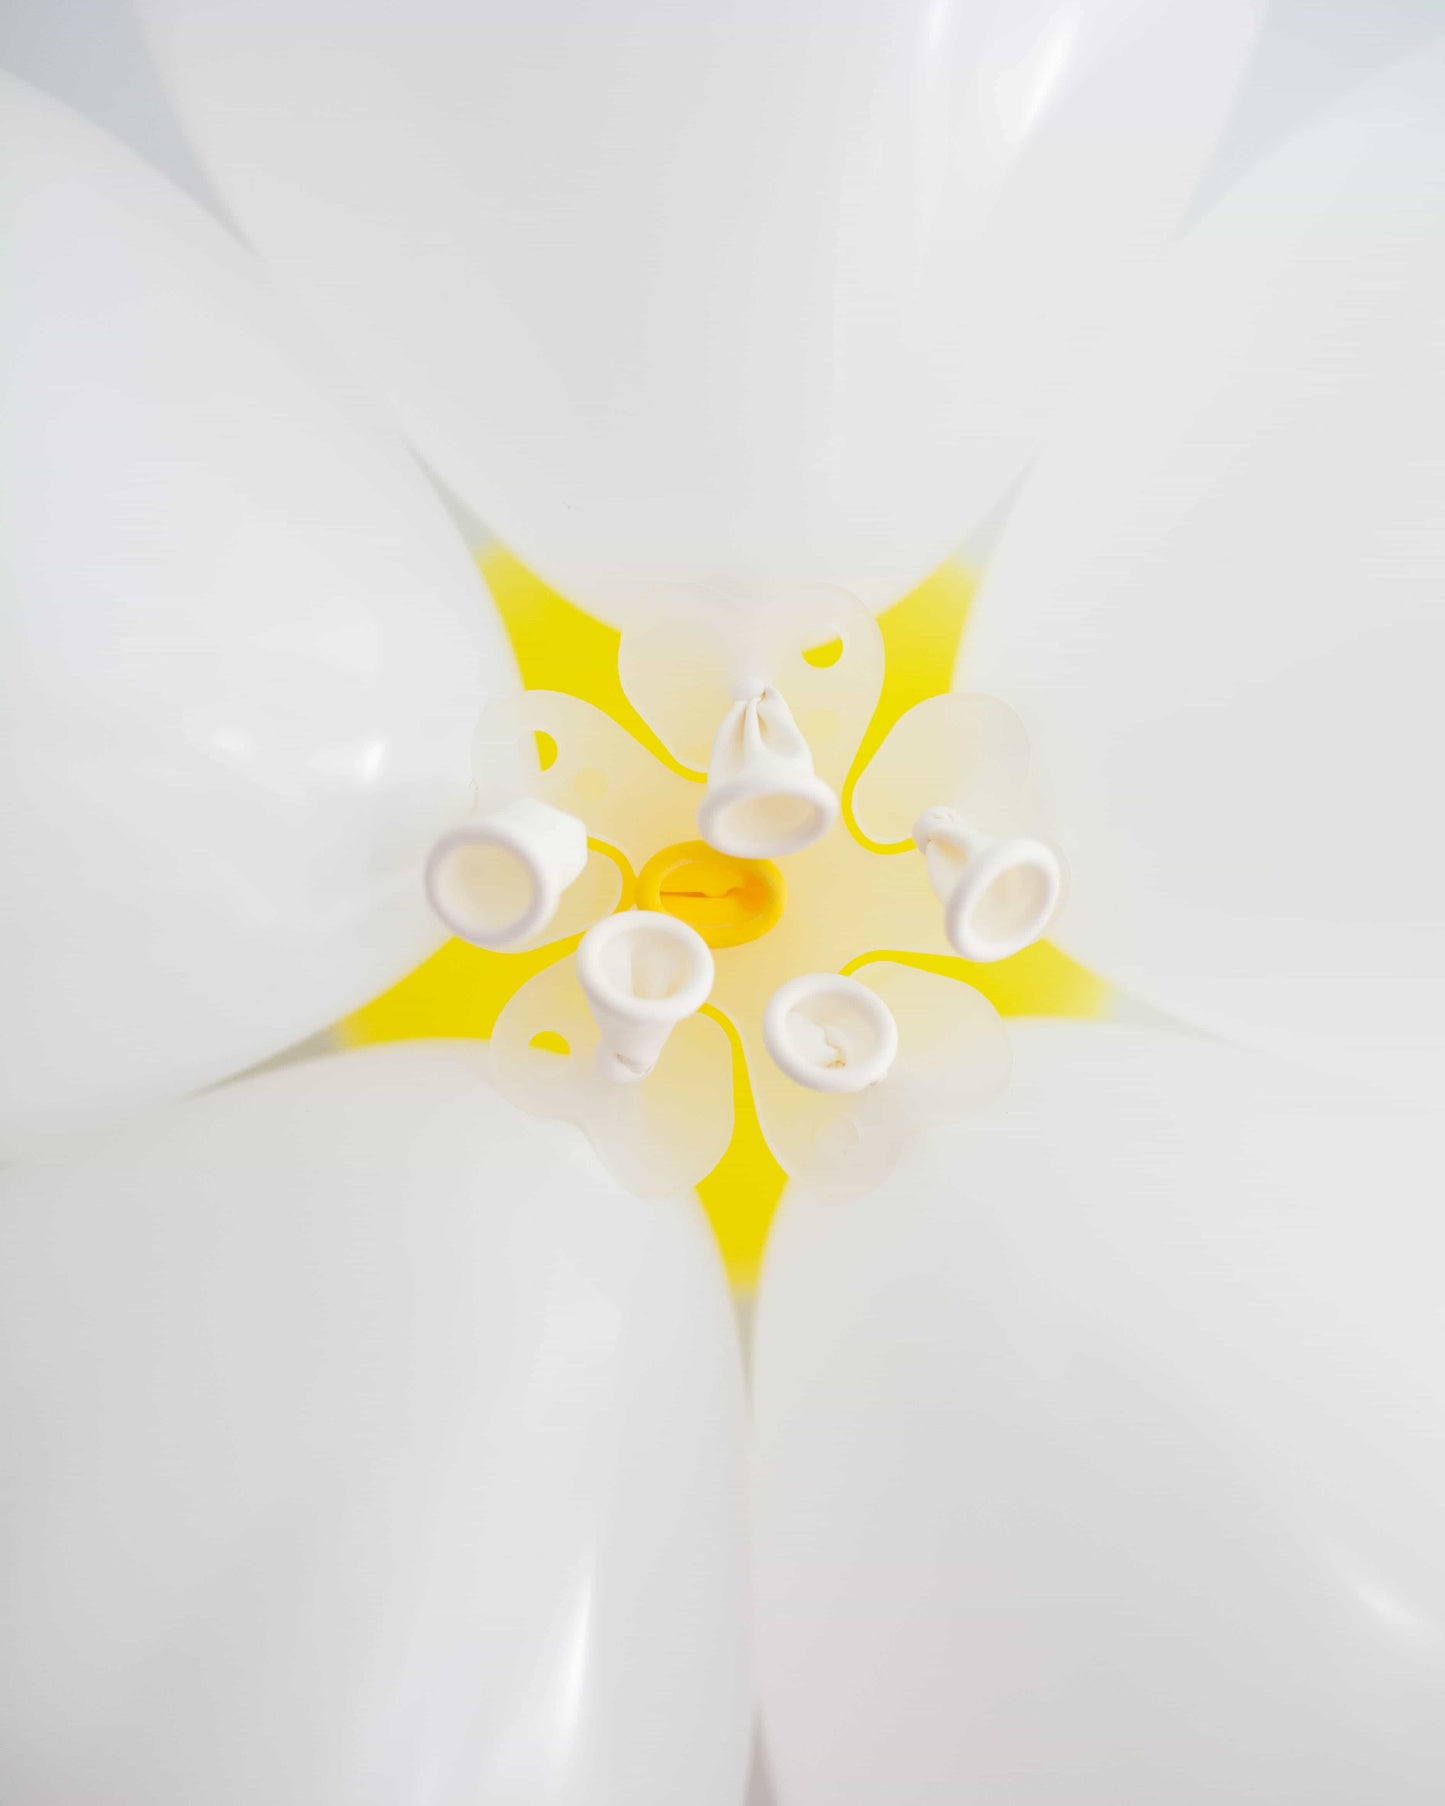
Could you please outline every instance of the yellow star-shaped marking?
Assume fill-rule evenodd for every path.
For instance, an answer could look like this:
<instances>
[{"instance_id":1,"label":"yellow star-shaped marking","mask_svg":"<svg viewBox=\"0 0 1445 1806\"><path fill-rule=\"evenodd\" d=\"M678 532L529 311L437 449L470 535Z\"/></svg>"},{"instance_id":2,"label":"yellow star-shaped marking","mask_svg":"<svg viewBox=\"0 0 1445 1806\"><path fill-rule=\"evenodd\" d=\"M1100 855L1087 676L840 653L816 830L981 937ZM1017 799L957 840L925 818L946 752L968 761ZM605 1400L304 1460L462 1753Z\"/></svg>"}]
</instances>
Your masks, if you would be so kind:
<instances>
[{"instance_id":1,"label":"yellow star-shaped marking","mask_svg":"<svg viewBox=\"0 0 1445 1806\"><path fill-rule=\"evenodd\" d=\"M625 696L618 674L619 633L556 595L507 553L493 549L482 556L482 567L512 642L525 687L574 695L604 712L679 777L698 779L675 761ZM487 1038L506 1003L529 978L574 950L578 935L525 953L493 953L453 940L396 985L342 1023L340 1033L347 1044L434 1037ZM851 786L904 713L920 701L947 692L975 583L962 568L949 563L879 618L886 659L882 692L855 759L842 801L851 827ZM710 1010L727 1030L732 1046L736 1122L730 1145L715 1169L698 1186L735 1285L746 1288L755 1280L771 1219L786 1180L760 1129L740 1039L730 1021ZM1006 1016L1097 1016L1106 1008L1107 989L1102 981L1045 941L993 965L975 965L953 956L880 951L901 962L965 981L982 993Z\"/></svg>"}]
</instances>

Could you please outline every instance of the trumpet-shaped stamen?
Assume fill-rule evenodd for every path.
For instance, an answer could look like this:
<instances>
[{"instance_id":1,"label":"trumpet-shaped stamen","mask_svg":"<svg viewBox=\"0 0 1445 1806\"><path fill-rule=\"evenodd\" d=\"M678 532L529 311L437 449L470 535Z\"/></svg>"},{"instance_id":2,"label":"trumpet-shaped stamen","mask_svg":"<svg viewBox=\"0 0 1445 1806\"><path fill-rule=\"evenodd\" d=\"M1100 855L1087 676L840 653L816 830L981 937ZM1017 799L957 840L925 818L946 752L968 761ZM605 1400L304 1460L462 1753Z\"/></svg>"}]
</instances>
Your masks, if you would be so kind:
<instances>
[{"instance_id":1,"label":"trumpet-shaped stamen","mask_svg":"<svg viewBox=\"0 0 1445 1806\"><path fill-rule=\"evenodd\" d=\"M620 1082L632 1082L649 1076L674 1026L697 1011L711 992L715 976L712 955L697 932L673 916L635 909L605 918L586 933L577 951L577 974L602 1040L598 1052L599 1069Z\"/></svg>"},{"instance_id":2,"label":"trumpet-shaped stamen","mask_svg":"<svg viewBox=\"0 0 1445 1806\"><path fill-rule=\"evenodd\" d=\"M976 962L993 962L1016 954L1041 936L1058 906L1064 885L1060 858L1045 842L1029 837L995 839L972 829L956 809L940 807L924 811L914 826L913 837L926 862L931 885L944 906L947 938L960 957Z\"/></svg>"},{"instance_id":3,"label":"trumpet-shaped stamen","mask_svg":"<svg viewBox=\"0 0 1445 1806\"><path fill-rule=\"evenodd\" d=\"M715 736L708 772L707 792L696 817L703 839L718 851L743 859L772 859L800 851L824 836L840 811L837 796L815 773L811 750L782 694L770 685L739 685L742 694L725 716Z\"/></svg>"},{"instance_id":4,"label":"trumpet-shaped stamen","mask_svg":"<svg viewBox=\"0 0 1445 1806\"><path fill-rule=\"evenodd\" d=\"M542 930L554 916L563 891L582 873L587 861L587 830L578 818L533 798L523 797L445 834L431 851L426 870L426 889L433 908L455 935L490 950L514 947Z\"/></svg>"},{"instance_id":5,"label":"trumpet-shaped stamen","mask_svg":"<svg viewBox=\"0 0 1445 1806\"><path fill-rule=\"evenodd\" d=\"M876 993L852 978L828 974L806 974L781 985L768 1002L763 1019L764 1039L773 1061L786 1076L811 1090L840 1093L858 1092L885 1079L898 1052L899 1036L894 1016Z\"/></svg>"}]
</instances>

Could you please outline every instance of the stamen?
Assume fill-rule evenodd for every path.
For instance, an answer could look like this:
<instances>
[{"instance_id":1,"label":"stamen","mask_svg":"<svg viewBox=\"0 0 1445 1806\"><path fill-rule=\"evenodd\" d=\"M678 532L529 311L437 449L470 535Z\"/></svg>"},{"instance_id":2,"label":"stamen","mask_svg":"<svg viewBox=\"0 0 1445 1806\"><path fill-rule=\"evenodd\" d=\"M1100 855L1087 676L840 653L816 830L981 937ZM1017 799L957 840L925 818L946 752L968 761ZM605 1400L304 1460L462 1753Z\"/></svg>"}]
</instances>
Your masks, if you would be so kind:
<instances>
[{"instance_id":1,"label":"stamen","mask_svg":"<svg viewBox=\"0 0 1445 1806\"><path fill-rule=\"evenodd\" d=\"M711 992L715 974L711 954L698 933L668 914L634 910L607 917L587 932L577 950L577 975L600 1035L598 1066L607 1076L625 1083L649 1076L674 1026L696 1012Z\"/></svg>"},{"instance_id":2,"label":"stamen","mask_svg":"<svg viewBox=\"0 0 1445 1806\"><path fill-rule=\"evenodd\" d=\"M698 826L705 841L718 851L748 860L774 859L802 850L826 834L840 812L837 796L815 773L812 753L783 696L771 685L756 687L750 678L716 732L709 766L706 794L698 812Z\"/></svg>"},{"instance_id":3,"label":"stamen","mask_svg":"<svg viewBox=\"0 0 1445 1806\"><path fill-rule=\"evenodd\" d=\"M1045 842L1030 838L995 840L972 829L955 809L938 807L926 810L914 825L913 838L926 860L930 881L945 910L945 932L958 955L973 962L994 962L1020 952L1043 934L1062 897L1063 873L1060 858Z\"/></svg>"},{"instance_id":4,"label":"stamen","mask_svg":"<svg viewBox=\"0 0 1445 1806\"><path fill-rule=\"evenodd\" d=\"M773 994L764 1011L763 1035L772 1060L787 1077L812 1090L851 1094L883 1081L897 1056L899 1040L896 1020L876 993L854 979L831 974L810 974L788 981Z\"/></svg>"},{"instance_id":5,"label":"stamen","mask_svg":"<svg viewBox=\"0 0 1445 1806\"><path fill-rule=\"evenodd\" d=\"M587 828L577 817L525 796L447 833L437 842L428 859L424 881L432 907L454 934L476 945L496 950L513 947L543 930L555 914L563 891L576 880L587 864Z\"/></svg>"}]
</instances>

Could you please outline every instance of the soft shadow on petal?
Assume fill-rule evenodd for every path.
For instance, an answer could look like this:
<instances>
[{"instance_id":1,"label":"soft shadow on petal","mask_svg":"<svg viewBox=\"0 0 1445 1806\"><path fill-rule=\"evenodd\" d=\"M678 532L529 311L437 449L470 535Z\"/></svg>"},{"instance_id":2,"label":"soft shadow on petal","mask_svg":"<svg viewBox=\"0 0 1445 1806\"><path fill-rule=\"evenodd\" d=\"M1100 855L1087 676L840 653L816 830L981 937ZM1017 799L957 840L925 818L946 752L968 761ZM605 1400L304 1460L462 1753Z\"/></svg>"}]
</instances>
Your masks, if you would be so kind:
<instances>
[{"instance_id":1,"label":"soft shadow on petal","mask_svg":"<svg viewBox=\"0 0 1445 1806\"><path fill-rule=\"evenodd\" d=\"M14 1140L194 1089L262 1059L332 1021L413 966L443 938L421 895L421 868L432 840L468 806L470 733L485 698L516 685L515 669L487 595L433 490L275 299L250 258L193 204L121 147L44 97L5 77L0 92L0 218L6 276L0 469L5 594L0 616L0 813L6 836L5 932L0 937L0 1077L5 1137Z\"/></svg>"},{"instance_id":2,"label":"soft shadow on petal","mask_svg":"<svg viewBox=\"0 0 1445 1806\"><path fill-rule=\"evenodd\" d=\"M670 1033L652 1072L637 1083L620 1083L600 1072L597 1063L600 1035L576 975L576 961L569 958L553 964L520 987L501 1012L491 1036L490 1077L505 1097L532 1115L571 1121L586 1134L603 1164L616 1181L641 1197L675 1196L699 1183L724 1155L733 1129L733 1072L727 1037L716 1021L699 1014L679 1022Z\"/></svg>"},{"instance_id":3,"label":"soft shadow on petal","mask_svg":"<svg viewBox=\"0 0 1445 1806\"><path fill-rule=\"evenodd\" d=\"M924 0L831 0L669 8L664 29L653 4L460 5L454 0L248 0L244 6L144 0L139 9L200 157L250 237L390 402L424 457L480 520L565 593L620 622L647 581L721 583L734 574L842 582L882 608L924 577L1000 499L1028 463L1116 295L1176 226L1227 116L1249 55L1263 0L1091 0L983 7Z\"/></svg>"},{"instance_id":4,"label":"soft shadow on petal","mask_svg":"<svg viewBox=\"0 0 1445 1806\"><path fill-rule=\"evenodd\" d=\"M574 1130L521 1117L484 1083L485 1050L431 1045L349 1052L247 1081L135 1122L121 1135L0 1179L0 1513L6 1521L0 1575L0 1791L7 1799L187 1806L218 1794L288 1806L424 1799L451 1806L614 1799L650 1806L737 1806L748 1756L741 1372L729 1300L706 1221L689 1199L642 1204L608 1181Z\"/></svg>"},{"instance_id":5,"label":"soft shadow on petal","mask_svg":"<svg viewBox=\"0 0 1445 1806\"><path fill-rule=\"evenodd\" d=\"M1445 44L1364 85L1230 192L1186 238L1026 489L977 602L959 680L1015 702L1035 736L1075 873L1071 901L1055 932L1065 949L1157 1007L1220 1032L1430 1091L1445 1071L1445 842L1432 830L1445 751L1438 687L1445 637Z\"/></svg>"},{"instance_id":6,"label":"soft shadow on petal","mask_svg":"<svg viewBox=\"0 0 1445 1806\"><path fill-rule=\"evenodd\" d=\"M1180 1036L1085 1024L1015 1026L1015 1084L999 1113L968 1131L924 1140L878 1193L840 1206L790 1189L772 1234L758 1298L754 1358L760 1669L771 1763L789 1806L960 1806L1216 1806L1221 1799L1341 1806L1379 1799L1426 1806L1445 1789L1445 1555L1445 1338L1437 1282L1444 1251L1440 1116L1252 1054Z\"/></svg>"}]
</instances>

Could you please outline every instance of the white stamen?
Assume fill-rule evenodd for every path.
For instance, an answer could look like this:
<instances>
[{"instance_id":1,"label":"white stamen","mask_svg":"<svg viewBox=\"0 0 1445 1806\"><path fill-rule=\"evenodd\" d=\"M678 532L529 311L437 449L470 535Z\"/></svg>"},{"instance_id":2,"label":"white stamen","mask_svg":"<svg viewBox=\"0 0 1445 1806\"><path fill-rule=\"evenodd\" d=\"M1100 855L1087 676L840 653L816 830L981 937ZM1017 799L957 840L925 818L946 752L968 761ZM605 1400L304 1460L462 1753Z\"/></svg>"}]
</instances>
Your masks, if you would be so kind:
<instances>
[{"instance_id":1,"label":"white stamen","mask_svg":"<svg viewBox=\"0 0 1445 1806\"><path fill-rule=\"evenodd\" d=\"M587 863L587 832L578 818L532 798L523 797L446 833L433 848L426 867L425 884L431 905L451 932L476 945L492 949L512 948L542 930L555 914L562 892L580 875Z\"/></svg>"},{"instance_id":2,"label":"white stamen","mask_svg":"<svg viewBox=\"0 0 1445 1806\"><path fill-rule=\"evenodd\" d=\"M667 914L633 910L605 918L586 933L576 952L577 974L601 1037L597 1064L604 1073L621 1082L633 1082L649 1076L675 1024L696 1012L711 992L715 974L711 953L699 935L686 924Z\"/></svg>"},{"instance_id":3,"label":"white stamen","mask_svg":"<svg viewBox=\"0 0 1445 1806\"><path fill-rule=\"evenodd\" d=\"M998 961L1022 950L1041 937L1059 904L1063 888L1063 870L1058 854L1044 842L1030 838L996 840L973 831L956 810L941 807L926 810L914 825L913 838L926 860L930 881L945 910L945 931L958 956L976 962Z\"/></svg>"},{"instance_id":4,"label":"white stamen","mask_svg":"<svg viewBox=\"0 0 1445 1806\"><path fill-rule=\"evenodd\" d=\"M706 794L698 812L699 831L708 844L732 857L775 859L801 850L826 834L838 815L838 799L815 773L811 751L783 696L769 684L735 702L719 727L712 747Z\"/></svg>"},{"instance_id":5,"label":"white stamen","mask_svg":"<svg viewBox=\"0 0 1445 1806\"><path fill-rule=\"evenodd\" d=\"M876 993L852 978L828 974L808 974L787 982L772 995L764 1011L763 1034L770 1056L786 1076L809 1089L849 1094L879 1083L888 1074L898 1050L898 1030L893 1016Z\"/></svg>"}]
</instances>

